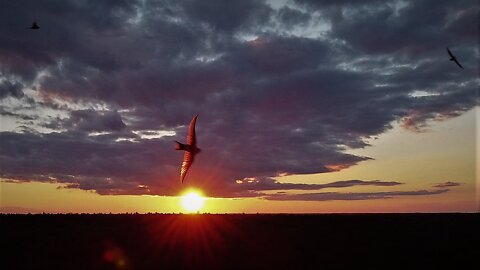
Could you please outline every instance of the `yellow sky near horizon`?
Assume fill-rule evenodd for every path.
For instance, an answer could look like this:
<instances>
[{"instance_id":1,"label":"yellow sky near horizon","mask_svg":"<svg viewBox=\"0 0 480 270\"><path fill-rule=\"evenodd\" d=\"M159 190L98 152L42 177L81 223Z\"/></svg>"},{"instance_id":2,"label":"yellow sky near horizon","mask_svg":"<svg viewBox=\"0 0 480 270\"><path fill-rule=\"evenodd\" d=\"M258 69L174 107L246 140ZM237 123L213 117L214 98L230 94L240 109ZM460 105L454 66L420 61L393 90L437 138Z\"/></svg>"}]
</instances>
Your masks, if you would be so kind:
<instances>
[{"instance_id":1,"label":"yellow sky near horizon","mask_svg":"<svg viewBox=\"0 0 480 270\"><path fill-rule=\"evenodd\" d=\"M260 212L275 213L279 212L304 213L363 212L473 212L479 210L475 192L480 193L480 186L478 180L479 171L477 157L480 153L479 146L476 142L479 138L479 111L477 107L459 117L440 122L431 122L428 130L422 133L415 133L401 128L397 123L393 123L394 128L374 139L370 140L371 146L363 149L347 150L353 154L374 158L338 172L307 175L297 175L278 177L277 181L299 183L325 183L350 179L367 180L398 181L406 184L391 187L369 186L360 186L337 189L323 189L318 192L362 192L436 190L432 185L449 181L462 183L460 186L451 187L449 192L441 194L420 196L405 196L388 199L344 201L272 201L256 198L233 199L211 198L207 199L201 212L220 213L253 213ZM0 206L3 212L27 212L78 213L87 212L92 213L157 212L174 213L183 212L179 197L118 195L99 195L93 192L74 189L57 188L60 184L52 183L16 183L0 182Z\"/></svg>"}]
</instances>

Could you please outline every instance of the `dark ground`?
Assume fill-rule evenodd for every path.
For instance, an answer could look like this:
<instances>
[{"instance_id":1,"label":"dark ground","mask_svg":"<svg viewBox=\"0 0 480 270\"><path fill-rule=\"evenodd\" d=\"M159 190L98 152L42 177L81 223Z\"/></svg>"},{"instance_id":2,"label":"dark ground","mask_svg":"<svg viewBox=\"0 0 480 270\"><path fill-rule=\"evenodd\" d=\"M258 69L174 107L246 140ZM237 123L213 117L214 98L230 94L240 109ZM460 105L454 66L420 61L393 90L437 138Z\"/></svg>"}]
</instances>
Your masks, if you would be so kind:
<instances>
[{"instance_id":1,"label":"dark ground","mask_svg":"<svg viewBox=\"0 0 480 270\"><path fill-rule=\"evenodd\" d=\"M480 256L480 214L404 214L318 215L177 215L162 214L126 215L0 215L1 240L0 269L218 269L437 269L477 269Z\"/></svg>"}]
</instances>

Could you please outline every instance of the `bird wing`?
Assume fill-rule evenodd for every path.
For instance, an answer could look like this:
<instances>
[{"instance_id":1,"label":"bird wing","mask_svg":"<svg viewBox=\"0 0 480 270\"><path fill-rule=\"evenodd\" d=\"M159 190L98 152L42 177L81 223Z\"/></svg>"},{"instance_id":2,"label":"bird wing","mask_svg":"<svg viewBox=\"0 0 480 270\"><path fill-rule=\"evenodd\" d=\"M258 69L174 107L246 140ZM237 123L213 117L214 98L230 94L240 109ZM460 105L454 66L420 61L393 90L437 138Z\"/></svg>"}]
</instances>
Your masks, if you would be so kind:
<instances>
[{"instance_id":1,"label":"bird wing","mask_svg":"<svg viewBox=\"0 0 480 270\"><path fill-rule=\"evenodd\" d=\"M185 151L181 169L180 179L183 184L183 182L185 177L192 163L193 163L194 155L193 153L189 151Z\"/></svg>"},{"instance_id":2,"label":"bird wing","mask_svg":"<svg viewBox=\"0 0 480 270\"><path fill-rule=\"evenodd\" d=\"M189 129L187 137L187 145L191 147L191 151L185 151L181 169L180 179L183 184L183 182L185 177L189 169L193 162L194 158L196 145L196 141L195 126L198 115L196 115L191 121L189 125Z\"/></svg>"},{"instance_id":3,"label":"bird wing","mask_svg":"<svg viewBox=\"0 0 480 270\"><path fill-rule=\"evenodd\" d=\"M198 115L196 115L191 121L189 127L189 129L187 137L187 144L192 146L193 147L192 151L194 149L196 145L196 141L195 126Z\"/></svg>"},{"instance_id":4,"label":"bird wing","mask_svg":"<svg viewBox=\"0 0 480 270\"><path fill-rule=\"evenodd\" d=\"M448 53L451 58L454 58L453 54L451 52L448 47L446 48Z\"/></svg>"},{"instance_id":5,"label":"bird wing","mask_svg":"<svg viewBox=\"0 0 480 270\"><path fill-rule=\"evenodd\" d=\"M460 68L464 69L462 65L460 64L456 58L453 59L453 60Z\"/></svg>"}]
</instances>

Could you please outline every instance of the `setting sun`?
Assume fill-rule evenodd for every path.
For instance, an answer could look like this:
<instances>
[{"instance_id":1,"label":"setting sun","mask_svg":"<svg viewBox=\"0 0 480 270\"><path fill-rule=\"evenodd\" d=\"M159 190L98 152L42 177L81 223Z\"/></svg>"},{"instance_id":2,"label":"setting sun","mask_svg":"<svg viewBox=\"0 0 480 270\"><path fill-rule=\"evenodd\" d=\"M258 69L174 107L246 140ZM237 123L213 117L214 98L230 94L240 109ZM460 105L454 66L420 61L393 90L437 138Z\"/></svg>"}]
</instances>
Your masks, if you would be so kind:
<instances>
[{"instance_id":1,"label":"setting sun","mask_svg":"<svg viewBox=\"0 0 480 270\"><path fill-rule=\"evenodd\" d=\"M181 198L181 202L183 209L184 209L189 212L194 212L198 211L203 207L205 198L197 191L188 191L188 192L184 194Z\"/></svg>"}]
</instances>

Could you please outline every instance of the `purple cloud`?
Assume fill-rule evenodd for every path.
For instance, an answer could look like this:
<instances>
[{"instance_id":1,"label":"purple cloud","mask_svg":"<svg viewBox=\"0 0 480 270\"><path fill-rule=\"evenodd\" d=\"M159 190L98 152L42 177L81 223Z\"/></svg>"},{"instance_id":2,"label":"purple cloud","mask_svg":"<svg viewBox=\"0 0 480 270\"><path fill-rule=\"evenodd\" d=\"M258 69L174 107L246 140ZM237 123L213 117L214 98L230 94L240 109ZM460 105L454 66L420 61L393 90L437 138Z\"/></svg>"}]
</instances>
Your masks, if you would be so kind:
<instances>
[{"instance_id":1,"label":"purple cloud","mask_svg":"<svg viewBox=\"0 0 480 270\"><path fill-rule=\"evenodd\" d=\"M278 190L318 190L328 188L340 188L356 186L362 186L366 185L371 186L394 186L403 184L403 183L392 181L370 180L371 181L359 180L347 180L337 181L329 183L323 184L313 184L291 183L282 183L270 178L246 178L242 180L237 180L235 186L242 190L253 190L257 191Z\"/></svg>"},{"instance_id":2,"label":"purple cloud","mask_svg":"<svg viewBox=\"0 0 480 270\"><path fill-rule=\"evenodd\" d=\"M50 128L57 129L64 129L81 131L88 132L116 131L120 131L126 128L126 126L121 117L119 113L115 111L96 111L91 109L89 110L76 110L70 112L70 117L66 119L54 119L50 122L45 124L45 126Z\"/></svg>"},{"instance_id":3,"label":"purple cloud","mask_svg":"<svg viewBox=\"0 0 480 270\"><path fill-rule=\"evenodd\" d=\"M22 92L23 85L20 83L13 81L14 82L8 81L0 81L0 99L10 96L17 98L19 98L23 97L23 90Z\"/></svg>"},{"instance_id":4,"label":"purple cloud","mask_svg":"<svg viewBox=\"0 0 480 270\"><path fill-rule=\"evenodd\" d=\"M446 188L450 187L459 186L461 185L461 183L448 181L447 182L441 183L439 183L433 186L433 187L442 188Z\"/></svg>"},{"instance_id":5,"label":"purple cloud","mask_svg":"<svg viewBox=\"0 0 480 270\"><path fill-rule=\"evenodd\" d=\"M435 195L444 193L450 191L447 189L439 189L441 190L430 191L426 190L410 191L403 191L381 192L359 193L347 193L331 192L317 193L295 194L274 194L263 197L268 200L280 200L284 201L288 200L299 201L320 201L343 200L367 200L384 199L388 199L401 196L418 196Z\"/></svg>"}]
</instances>

